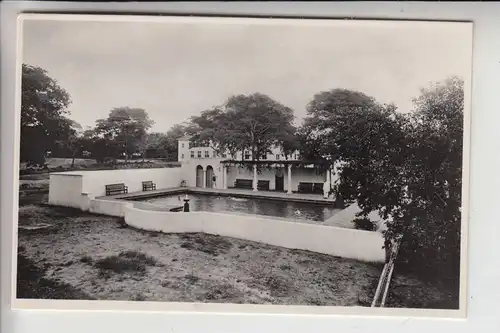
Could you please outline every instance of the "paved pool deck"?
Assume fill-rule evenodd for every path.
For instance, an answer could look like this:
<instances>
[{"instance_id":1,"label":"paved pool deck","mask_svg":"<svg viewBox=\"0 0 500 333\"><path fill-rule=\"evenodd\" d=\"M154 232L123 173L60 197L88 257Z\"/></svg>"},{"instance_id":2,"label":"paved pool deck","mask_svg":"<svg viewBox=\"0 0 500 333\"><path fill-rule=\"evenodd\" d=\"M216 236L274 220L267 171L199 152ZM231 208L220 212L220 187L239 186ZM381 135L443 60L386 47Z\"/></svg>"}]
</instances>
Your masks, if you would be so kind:
<instances>
[{"instance_id":1,"label":"paved pool deck","mask_svg":"<svg viewBox=\"0 0 500 333\"><path fill-rule=\"evenodd\" d=\"M305 194L293 193L289 194L284 192L266 191L255 191L244 189L218 189L204 188L182 187L176 187L149 191L141 191L109 196L98 197L98 199L127 200L137 200L162 196L181 194L214 194L222 196L235 196L247 198L251 198L273 200L284 201L303 202L315 204L334 204L334 198L329 198L325 199L322 195L312 194Z\"/></svg>"}]
</instances>

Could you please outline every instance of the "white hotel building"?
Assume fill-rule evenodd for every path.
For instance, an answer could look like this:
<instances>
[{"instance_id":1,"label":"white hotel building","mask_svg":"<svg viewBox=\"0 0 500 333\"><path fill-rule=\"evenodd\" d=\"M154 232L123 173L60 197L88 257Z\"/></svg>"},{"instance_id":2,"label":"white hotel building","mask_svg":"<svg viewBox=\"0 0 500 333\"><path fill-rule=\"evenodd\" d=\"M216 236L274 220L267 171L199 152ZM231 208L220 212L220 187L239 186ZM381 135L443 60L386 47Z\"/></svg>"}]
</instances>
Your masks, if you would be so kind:
<instances>
[{"instance_id":1,"label":"white hotel building","mask_svg":"<svg viewBox=\"0 0 500 333\"><path fill-rule=\"evenodd\" d=\"M292 193L310 193L323 194L325 183L330 189L336 179L332 168L327 171L315 167L318 163L300 160L298 151L287 160L279 148L273 149L271 154L261 157L260 162L252 162L251 152L239 152L234 156L219 156L215 150L209 147L192 147L190 143L190 137L183 137L178 140L178 160L181 164L182 172L186 186L195 187L224 189L235 188L244 188L255 191L264 190Z\"/></svg>"}]
</instances>

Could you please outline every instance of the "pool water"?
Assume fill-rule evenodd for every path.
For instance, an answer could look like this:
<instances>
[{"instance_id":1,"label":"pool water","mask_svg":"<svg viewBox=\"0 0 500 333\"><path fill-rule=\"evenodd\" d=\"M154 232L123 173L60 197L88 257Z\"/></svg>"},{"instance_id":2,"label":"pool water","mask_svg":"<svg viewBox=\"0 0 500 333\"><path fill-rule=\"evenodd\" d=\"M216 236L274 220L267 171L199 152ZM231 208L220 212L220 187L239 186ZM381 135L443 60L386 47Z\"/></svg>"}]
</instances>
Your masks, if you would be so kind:
<instances>
[{"instance_id":1,"label":"pool water","mask_svg":"<svg viewBox=\"0 0 500 333\"><path fill-rule=\"evenodd\" d=\"M320 221L322 222L333 216L340 210L327 205L270 200L250 198L243 198L201 194L188 194L189 199L190 211L225 212L235 212L258 215L270 216L296 220ZM172 205L183 206L185 194L180 195L175 195L153 198L144 201L156 204Z\"/></svg>"}]
</instances>

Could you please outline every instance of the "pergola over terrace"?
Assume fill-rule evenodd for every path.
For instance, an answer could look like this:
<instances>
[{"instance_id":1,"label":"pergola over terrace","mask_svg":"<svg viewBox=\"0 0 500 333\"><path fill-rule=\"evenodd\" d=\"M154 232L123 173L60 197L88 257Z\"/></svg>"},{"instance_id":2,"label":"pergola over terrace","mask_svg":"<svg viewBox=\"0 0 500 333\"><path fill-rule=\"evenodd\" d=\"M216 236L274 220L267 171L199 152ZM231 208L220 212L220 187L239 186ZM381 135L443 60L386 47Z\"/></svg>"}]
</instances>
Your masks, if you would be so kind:
<instances>
[{"instance_id":1,"label":"pergola over terrace","mask_svg":"<svg viewBox=\"0 0 500 333\"><path fill-rule=\"evenodd\" d=\"M230 166L245 166L253 170L253 180L252 187L253 191L258 191L258 172L259 168L267 168L272 169L279 168L283 168L287 169L287 193L292 193L291 185L292 181L292 167L299 168L315 168L322 171L326 171L326 181L329 185L331 182L331 172L334 168L334 161L326 160L255 160L237 160L231 159L229 160L224 160L220 162L223 168L224 188L227 189L227 181L228 177L227 173Z\"/></svg>"}]
</instances>

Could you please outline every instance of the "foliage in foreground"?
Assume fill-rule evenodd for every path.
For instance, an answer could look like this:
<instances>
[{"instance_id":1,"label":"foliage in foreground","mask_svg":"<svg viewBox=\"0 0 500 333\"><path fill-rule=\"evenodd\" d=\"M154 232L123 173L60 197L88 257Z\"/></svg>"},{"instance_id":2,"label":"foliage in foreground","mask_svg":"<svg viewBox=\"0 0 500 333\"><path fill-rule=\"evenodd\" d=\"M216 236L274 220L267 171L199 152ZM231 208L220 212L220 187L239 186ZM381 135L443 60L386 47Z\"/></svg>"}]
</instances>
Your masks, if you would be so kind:
<instances>
[{"instance_id":1,"label":"foliage in foreground","mask_svg":"<svg viewBox=\"0 0 500 333\"><path fill-rule=\"evenodd\" d=\"M357 218L352 221L355 226L356 229L369 231L373 231L377 228L376 227L375 223L368 218Z\"/></svg>"},{"instance_id":2,"label":"foliage in foreground","mask_svg":"<svg viewBox=\"0 0 500 333\"><path fill-rule=\"evenodd\" d=\"M464 100L463 81L457 78L451 78L422 91L420 96L414 100L415 109L408 113L397 112L394 105L381 105L372 98L361 93L338 89L317 94L308 106L309 116L301 129L300 138L309 153L336 161L338 165L339 182L335 188L335 193L345 199L357 201L362 210L358 217L365 218L371 211L377 211L384 218L389 220L386 238L392 240L403 236L400 258L405 258L408 267L413 267L420 275L445 280L457 285L459 278L462 172L463 116Z\"/></svg>"}]
</instances>

